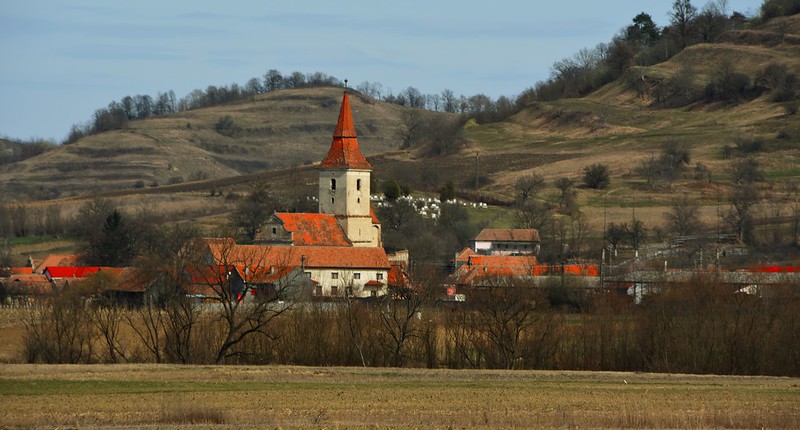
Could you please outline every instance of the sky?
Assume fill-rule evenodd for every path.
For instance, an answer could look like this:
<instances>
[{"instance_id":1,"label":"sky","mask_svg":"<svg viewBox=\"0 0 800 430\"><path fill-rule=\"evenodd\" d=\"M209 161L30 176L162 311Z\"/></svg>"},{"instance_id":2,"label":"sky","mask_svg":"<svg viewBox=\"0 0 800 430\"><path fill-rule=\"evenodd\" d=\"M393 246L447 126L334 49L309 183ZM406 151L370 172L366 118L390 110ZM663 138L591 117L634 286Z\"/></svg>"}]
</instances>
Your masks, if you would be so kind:
<instances>
[{"instance_id":1,"label":"sky","mask_svg":"<svg viewBox=\"0 0 800 430\"><path fill-rule=\"evenodd\" d=\"M0 136L20 139L43 138L62 142L72 125L88 122L95 110L127 95L147 94L153 96L172 89L180 99L193 90L236 83L243 85L252 77L261 77L272 68L284 74L322 72L355 85L365 81L382 83L383 91L397 93L411 86L430 94L449 89L458 95L514 96L548 77L553 62L610 40L640 12L648 12L658 25L666 25L672 0L565 0L555 1L515 0L474 1L466 0L408 0L395 2L370 0L233 0L227 1L185 0L0 0ZM762 0L728 0L729 10L754 15ZM692 3L700 9L704 3L696 0Z\"/></svg>"}]
</instances>

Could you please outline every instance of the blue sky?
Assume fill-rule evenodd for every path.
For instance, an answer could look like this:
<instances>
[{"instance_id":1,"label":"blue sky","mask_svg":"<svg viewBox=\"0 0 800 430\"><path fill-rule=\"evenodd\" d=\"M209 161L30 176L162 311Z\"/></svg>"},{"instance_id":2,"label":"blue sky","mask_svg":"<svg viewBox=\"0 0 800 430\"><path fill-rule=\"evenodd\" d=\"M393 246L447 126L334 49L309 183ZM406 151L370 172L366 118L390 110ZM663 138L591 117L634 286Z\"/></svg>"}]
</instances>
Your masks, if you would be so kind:
<instances>
[{"instance_id":1,"label":"blue sky","mask_svg":"<svg viewBox=\"0 0 800 430\"><path fill-rule=\"evenodd\" d=\"M412 85L424 93L438 93L447 88L464 95L514 96L548 76L552 62L607 41L641 11L649 13L660 26L667 23L672 0L650 1L617 0L505 1L408 0L401 2L367 1L274 1L270 0L212 1L152 1L75 0L71 1L3 0L0 7L0 136L25 139L35 137L63 140L72 124L86 122L95 110L128 95L174 91L179 99L195 89L215 85L241 84L274 68L286 74L296 71L325 73L356 84L366 81L382 83L384 90L396 93ZM729 10L752 14L758 10L761 0L729 0ZM705 2L693 1L699 9Z\"/></svg>"}]
</instances>

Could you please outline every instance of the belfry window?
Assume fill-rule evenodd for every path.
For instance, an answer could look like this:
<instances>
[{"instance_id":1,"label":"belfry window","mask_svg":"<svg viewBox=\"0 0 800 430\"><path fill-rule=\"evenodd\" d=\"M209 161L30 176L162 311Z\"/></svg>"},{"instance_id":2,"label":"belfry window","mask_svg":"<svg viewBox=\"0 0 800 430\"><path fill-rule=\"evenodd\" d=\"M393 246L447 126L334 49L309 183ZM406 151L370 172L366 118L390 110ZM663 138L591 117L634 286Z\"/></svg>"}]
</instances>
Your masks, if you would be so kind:
<instances>
[{"instance_id":1,"label":"belfry window","mask_svg":"<svg viewBox=\"0 0 800 430\"><path fill-rule=\"evenodd\" d=\"M332 177L330 186L331 190L336 190L336 179Z\"/></svg>"},{"instance_id":2,"label":"belfry window","mask_svg":"<svg viewBox=\"0 0 800 430\"><path fill-rule=\"evenodd\" d=\"M356 188L357 190L361 190L361 179L357 179L356 184Z\"/></svg>"}]
</instances>

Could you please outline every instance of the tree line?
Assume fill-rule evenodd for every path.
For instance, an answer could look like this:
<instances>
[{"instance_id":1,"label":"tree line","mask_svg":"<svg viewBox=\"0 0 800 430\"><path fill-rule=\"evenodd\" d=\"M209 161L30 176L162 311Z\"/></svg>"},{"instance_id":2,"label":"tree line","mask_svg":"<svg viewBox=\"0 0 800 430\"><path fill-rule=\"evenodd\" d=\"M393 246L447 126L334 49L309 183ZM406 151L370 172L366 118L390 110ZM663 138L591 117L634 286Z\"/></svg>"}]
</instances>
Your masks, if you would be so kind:
<instances>
[{"instance_id":1,"label":"tree line","mask_svg":"<svg viewBox=\"0 0 800 430\"><path fill-rule=\"evenodd\" d=\"M64 144L72 143L85 136L112 130L124 129L129 121L155 117L190 110L215 106L246 99L256 95L285 89L323 87L343 87L344 82L333 76L320 72L304 73L297 71L285 75L276 69L270 69L261 77L250 78L244 85L236 84L217 86L211 85L204 89L195 89L183 98L178 99L173 91L159 92L156 96L144 95L126 96L119 100L110 102L107 106L96 110L91 119L85 123L73 125ZM419 90L411 86L395 94L391 90L385 91L381 83L365 81L356 86L355 90L376 99L404 106L435 111L468 114L482 122L499 120L510 114L514 106L513 100L503 95L495 101L482 93L470 97L458 96L448 88L437 94L424 94Z\"/></svg>"},{"instance_id":2,"label":"tree line","mask_svg":"<svg viewBox=\"0 0 800 430\"><path fill-rule=\"evenodd\" d=\"M699 43L713 43L719 40L726 31L764 22L773 18L791 15L800 12L800 7L795 0L764 0L756 17L749 17L738 11L730 12L727 0L710 0L699 9L689 0L674 0L668 14L670 23L660 28L648 13L642 12L638 14L607 43L600 43L596 47L583 49L572 56L555 62L551 67L549 78L524 91L517 101L525 106L536 101L548 101L564 98L584 96L617 79L625 77L630 87L644 93L647 83L641 76L627 74L633 66L651 66L668 60L686 48ZM677 103L682 105L697 100L714 100L737 101L750 93L755 96L760 91L792 85L792 100L796 96L795 77L785 81L779 71L765 69L764 74L778 77L782 81L778 83L758 79L752 83L746 75L735 70L734 63L730 62L723 65L705 88L692 89L692 81L695 74L689 69L656 87L652 95L658 104L670 100L670 105Z\"/></svg>"},{"instance_id":3,"label":"tree line","mask_svg":"<svg viewBox=\"0 0 800 430\"><path fill-rule=\"evenodd\" d=\"M654 285L640 304L634 306L621 290L586 290L566 278L535 287L527 279L495 277L468 291L469 302L454 305L437 301L430 288L441 281L417 274L412 277L415 288L372 300L357 300L346 294L334 301L308 299L294 302L241 304L223 293L227 287L222 279L217 302L200 304L167 286L177 282L172 269L150 279L160 279L161 296L137 306L129 307L101 294L115 280L98 275L82 287L55 297L52 302L30 308L25 312L24 361L35 363L157 362L162 363L281 364L324 366L372 366L497 369L552 369L800 376L800 351L796 348L800 326L795 316L800 307L794 283L765 287L756 295L743 293L709 275L699 275L685 283ZM578 312L562 307L557 299L566 295L577 297L580 305Z\"/></svg>"}]
</instances>

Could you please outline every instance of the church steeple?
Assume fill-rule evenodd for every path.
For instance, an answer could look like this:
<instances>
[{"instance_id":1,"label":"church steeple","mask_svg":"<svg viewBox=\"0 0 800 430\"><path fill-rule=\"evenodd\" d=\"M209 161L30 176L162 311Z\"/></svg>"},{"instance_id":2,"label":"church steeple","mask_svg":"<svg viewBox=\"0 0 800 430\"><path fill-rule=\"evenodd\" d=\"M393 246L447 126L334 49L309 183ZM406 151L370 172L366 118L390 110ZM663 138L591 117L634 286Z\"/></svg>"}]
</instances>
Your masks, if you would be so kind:
<instances>
[{"instance_id":1,"label":"church steeple","mask_svg":"<svg viewBox=\"0 0 800 430\"><path fill-rule=\"evenodd\" d=\"M349 99L349 94L344 92L338 120L333 136L331 146L326 156L320 164L319 175L319 213L333 215L353 246L379 246L381 242L379 222L374 220L370 205L370 178L372 167L359 149Z\"/></svg>"},{"instance_id":2,"label":"church steeple","mask_svg":"<svg viewBox=\"0 0 800 430\"><path fill-rule=\"evenodd\" d=\"M372 167L360 151L358 146L357 135L354 125L349 99L349 94L345 91L343 98L336 128L333 134L333 140L328 153L320 164L320 168L327 169L350 169L371 170Z\"/></svg>"}]
</instances>

